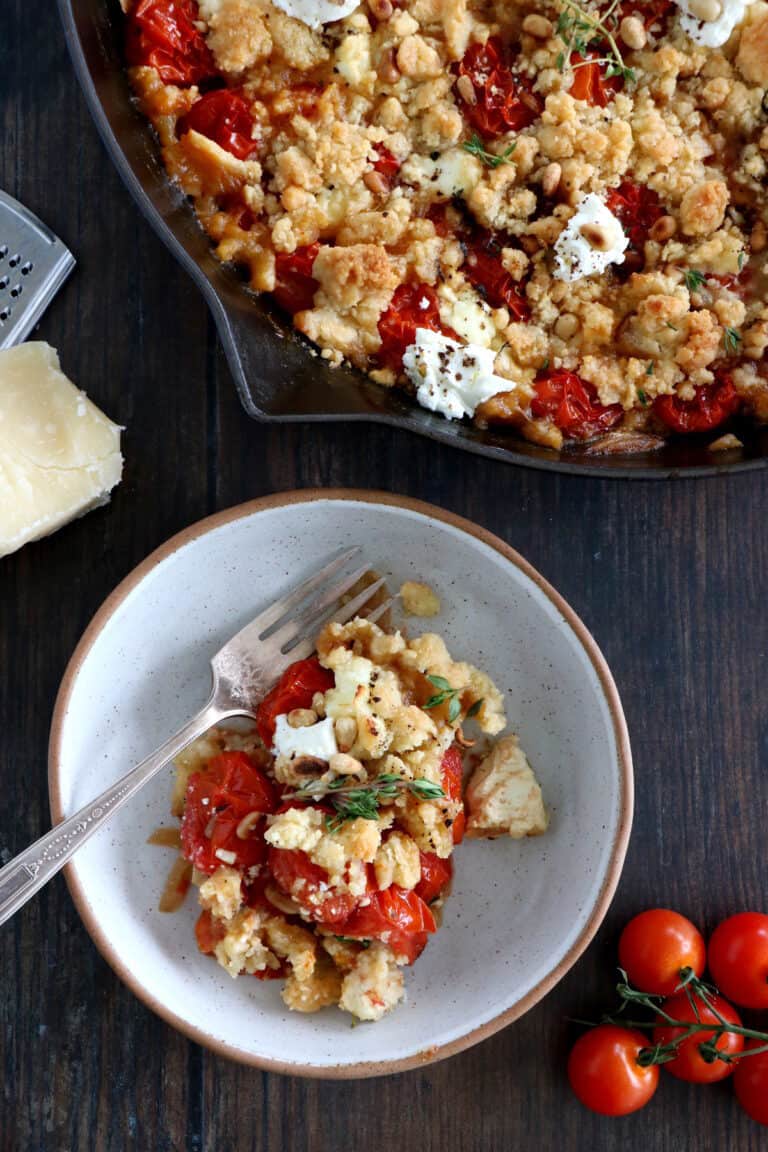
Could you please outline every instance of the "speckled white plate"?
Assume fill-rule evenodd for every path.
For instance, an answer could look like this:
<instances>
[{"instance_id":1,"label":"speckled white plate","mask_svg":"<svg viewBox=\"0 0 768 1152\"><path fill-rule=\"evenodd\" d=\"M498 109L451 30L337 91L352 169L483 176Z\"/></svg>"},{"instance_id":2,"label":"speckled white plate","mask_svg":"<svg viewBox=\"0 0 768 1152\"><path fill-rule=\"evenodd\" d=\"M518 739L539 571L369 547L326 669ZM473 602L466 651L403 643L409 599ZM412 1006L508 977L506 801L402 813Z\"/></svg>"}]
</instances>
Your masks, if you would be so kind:
<instances>
[{"instance_id":1,"label":"speckled white plate","mask_svg":"<svg viewBox=\"0 0 768 1152\"><path fill-rule=\"evenodd\" d=\"M151 831L168 820L171 776L160 776L84 846L67 869L70 890L89 933L117 973L147 1005L193 1039L237 1060L293 1074L350 1077L399 1071L456 1053L513 1021L540 999L580 956L605 914L620 873L631 824L632 774L627 730L615 685L596 644L570 608L522 558L491 534L434 507L383 494L345 491L311 491L270 497L215 515L171 539L125 579L97 614L73 656L57 700L50 746L50 793L54 821L74 811L163 741L205 702L209 686L208 658L243 623L344 545L362 543L372 567L390 575L393 590L406 578L428 579L441 596L444 611L436 620L410 623L443 634L453 655L486 668L506 695L510 727L518 732L538 775L553 818L547 835L527 841L466 842L457 853L454 885L441 930L406 977L407 1000L380 1023L351 1029L348 1015L332 1009L309 1017L287 1012L277 983L230 977L194 947L194 896L174 915L156 910L170 862L168 851L145 844Z\"/></svg>"}]
</instances>

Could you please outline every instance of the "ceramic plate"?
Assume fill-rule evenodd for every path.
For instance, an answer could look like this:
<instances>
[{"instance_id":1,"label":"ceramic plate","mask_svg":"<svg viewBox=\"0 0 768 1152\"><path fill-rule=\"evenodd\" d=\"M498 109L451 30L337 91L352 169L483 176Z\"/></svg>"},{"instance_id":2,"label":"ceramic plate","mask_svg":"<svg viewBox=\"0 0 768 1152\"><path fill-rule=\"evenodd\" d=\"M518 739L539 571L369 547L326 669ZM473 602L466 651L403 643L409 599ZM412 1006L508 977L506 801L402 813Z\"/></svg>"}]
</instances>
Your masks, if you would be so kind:
<instances>
[{"instance_id":1,"label":"ceramic plate","mask_svg":"<svg viewBox=\"0 0 768 1152\"><path fill-rule=\"evenodd\" d=\"M552 816L548 834L533 840L466 843L457 853L454 885L441 930L406 977L407 1001L376 1025L351 1029L348 1016L334 1009L307 1016L287 1011L276 983L232 978L195 948L193 893L179 912L168 915L156 910L170 863L168 850L146 845L150 832L169 821L170 771L152 782L81 849L67 870L69 886L85 925L106 959L135 993L166 1020L203 1045L243 1062L293 1074L346 1077L392 1073L455 1053L508 1024L537 1002L574 963L602 921L619 876L631 824L632 780L628 738L620 702L604 658L575 614L533 569L498 538L437 508L387 495L317 491L274 496L214 516L181 533L152 555L121 584L92 621L68 668L56 704L50 748L50 791L54 821L69 815L156 747L205 702L209 687L208 659L234 631L343 546L361 543L372 567L388 575L394 590L406 579L428 579L442 598L443 612L435 621L411 621L410 629L439 630L456 659L466 659L488 671L505 694L510 728L519 734L538 775Z\"/></svg>"}]
</instances>

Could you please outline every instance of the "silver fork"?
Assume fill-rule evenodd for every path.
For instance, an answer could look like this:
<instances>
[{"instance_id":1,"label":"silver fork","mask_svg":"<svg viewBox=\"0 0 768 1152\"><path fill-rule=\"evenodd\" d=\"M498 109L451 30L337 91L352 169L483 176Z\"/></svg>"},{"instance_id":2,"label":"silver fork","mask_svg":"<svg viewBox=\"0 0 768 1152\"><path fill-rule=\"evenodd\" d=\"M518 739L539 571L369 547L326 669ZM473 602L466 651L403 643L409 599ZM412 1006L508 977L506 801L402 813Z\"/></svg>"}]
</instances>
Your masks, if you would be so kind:
<instances>
[{"instance_id":1,"label":"silver fork","mask_svg":"<svg viewBox=\"0 0 768 1152\"><path fill-rule=\"evenodd\" d=\"M254 706L291 663L308 657L314 650L313 636L321 625L331 619L343 624L362 611L386 580L378 579L339 608L339 601L369 570L368 566L357 566L353 572L340 576L361 550L357 546L342 553L252 620L212 657L212 690L208 702L201 711L141 763L79 811L63 821L0 869L0 925L8 919L63 867L81 845L145 784L162 770L182 750L216 724L234 717L255 718ZM367 618L375 622L393 605L391 598L367 614Z\"/></svg>"}]
</instances>

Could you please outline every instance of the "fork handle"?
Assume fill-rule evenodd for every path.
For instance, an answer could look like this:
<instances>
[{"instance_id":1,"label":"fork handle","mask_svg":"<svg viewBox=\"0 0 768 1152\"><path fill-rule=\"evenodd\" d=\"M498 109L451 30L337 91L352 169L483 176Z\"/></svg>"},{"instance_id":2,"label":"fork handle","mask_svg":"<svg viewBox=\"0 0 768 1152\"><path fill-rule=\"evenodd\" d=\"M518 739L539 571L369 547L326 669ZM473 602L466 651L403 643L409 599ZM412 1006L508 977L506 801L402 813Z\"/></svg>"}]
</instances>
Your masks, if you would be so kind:
<instances>
[{"instance_id":1,"label":"fork handle","mask_svg":"<svg viewBox=\"0 0 768 1152\"><path fill-rule=\"evenodd\" d=\"M242 714L242 710L236 711L220 707L212 698L200 713L141 763L80 810L60 823L0 869L0 924L4 923L62 868L83 843L109 820L116 811L187 746L217 723L229 717Z\"/></svg>"}]
</instances>

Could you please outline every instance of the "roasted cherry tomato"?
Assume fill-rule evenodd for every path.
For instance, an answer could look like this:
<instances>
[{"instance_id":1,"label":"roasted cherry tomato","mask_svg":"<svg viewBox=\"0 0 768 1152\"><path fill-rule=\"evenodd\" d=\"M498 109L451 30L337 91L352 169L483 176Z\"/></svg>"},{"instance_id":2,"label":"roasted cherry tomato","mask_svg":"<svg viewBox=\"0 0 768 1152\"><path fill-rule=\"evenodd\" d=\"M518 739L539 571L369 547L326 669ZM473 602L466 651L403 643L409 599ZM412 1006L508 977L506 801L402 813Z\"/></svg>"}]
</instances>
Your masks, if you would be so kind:
<instances>
[{"instance_id":1,"label":"roasted cherry tomato","mask_svg":"<svg viewBox=\"0 0 768 1152\"><path fill-rule=\"evenodd\" d=\"M276 282L273 294L278 304L292 314L312 308L314 301L314 295L319 285L312 275L312 269L320 247L318 242L298 248L292 253L275 253L275 276Z\"/></svg>"},{"instance_id":2,"label":"roasted cherry tomato","mask_svg":"<svg viewBox=\"0 0 768 1152\"><path fill-rule=\"evenodd\" d=\"M165 84L184 86L200 83L217 75L214 59L202 35L196 26L199 16L196 0L141 0L128 15L126 53L129 65L154 67Z\"/></svg>"},{"instance_id":3,"label":"roasted cherry tomato","mask_svg":"<svg viewBox=\"0 0 768 1152\"><path fill-rule=\"evenodd\" d=\"M498 37L492 37L484 44L473 44L455 68L457 78L468 77L474 91L474 102L468 102L462 97L461 86L456 89L459 107L471 126L485 138L494 138L511 131L519 131L533 123L541 113L543 106L541 99L533 90L532 80L514 71L511 60Z\"/></svg>"},{"instance_id":4,"label":"roasted cherry tomato","mask_svg":"<svg viewBox=\"0 0 768 1152\"><path fill-rule=\"evenodd\" d=\"M739 1060L735 1070L733 1082L734 1090L740 1105L751 1118L761 1124L768 1125L768 1050ZM757 1040L749 1040L746 1050L762 1047L764 1042Z\"/></svg>"},{"instance_id":5,"label":"roasted cherry tomato","mask_svg":"<svg viewBox=\"0 0 768 1152\"><path fill-rule=\"evenodd\" d=\"M606 205L619 220L633 248L641 253L650 229L667 212L657 193L649 187L625 179L618 187L609 190L606 196Z\"/></svg>"},{"instance_id":6,"label":"roasted cherry tomato","mask_svg":"<svg viewBox=\"0 0 768 1152\"><path fill-rule=\"evenodd\" d=\"M620 76L607 77L605 73L605 66L597 62L603 54L597 51L584 58L577 53L571 53L570 61L574 78L569 94L573 99L582 100L599 107L605 107L611 98L624 84Z\"/></svg>"},{"instance_id":7,"label":"roasted cherry tomato","mask_svg":"<svg viewBox=\"0 0 768 1152\"><path fill-rule=\"evenodd\" d=\"M438 897L452 878L453 872L452 858L444 859L439 857L434 853L420 852L421 878L414 891L425 903L429 904Z\"/></svg>"},{"instance_id":8,"label":"roasted cherry tomato","mask_svg":"<svg viewBox=\"0 0 768 1152\"><path fill-rule=\"evenodd\" d=\"M254 121L248 104L241 94L230 89L217 89L203 95L194 103L178 124L178 135L193 130L212 140L222 148L241 160L245 160L258 150L258 143L253 137Z\"/></svg>"},{"instance_id":9,"label":"roasted cherry tomato","mask_svg":"<svg viewBox=\"0 0 768 1152\"><path fill-rule=\"evenodd\" d=\"M453 839L454 844L459 844L463 839L465 829L466 819L463 804L463 763L460 751L456 745L452 745L444 755L441 766L441 783L444 791L450 800L462 803L462 808L454 819L452 827Z\"/></svg>"},{"instance_id":10,"label":"roasted cherry tomato","mask_svg":"<svg viewBox=\"0 0 768 1152\"><path fill-rule=\"evenodd\" d=\"M657 1017L659 1022L653 1033L654 1044L665 1045L686 1033L686 1024L699 1022L716 1026L719 1021L715 1011L728 1023L741 1025L741 1020L737 1012L723 997L716 995L709 997L714 1011L706 1005L700 997L694 993L695 1009L685 993L679 993L663 1002L663 1011L676 1020L683 1022L682 1027L674 1027L663 1022L662 1017ZM713 1038L716 1029L709 1030L698 1032L683 1040L674 1059L664 1064L665 1069L677 1078L696 1083L711 1083L724 1079L734 1071L734 1064L718 1058L707 1060L700 1050L701 1044ZM737 1056L744 1048L744 1037L738 1034L727 1032L722 1034L716 1045L718 1051L729 1057Z\"/></svg>"},{"instance_id":11,"label":"roasted cherry tomato","mask_svg":"<svg viewBox=\"0 0 768 1152\"><path fill-rule=\"evenodd\" d=\"M342 934L355 939L378 939L388 944L396 955L407 957L409 964L413 963L426 945L428 934L436 931L435 920L428 906L416 892L403 889L395 884L386 889L371 892L367 903L361 904L343 925Z\"/></svg>"},{"instance_id":12,"label":"roasted cherry tomato","mask_svg":"<svg viewBox=\"0 0 768 1152\"><path fill-rule=\"evenodd\" d=\"M268 858L269 868L278 887L304 909L312 920L334 926L344 923L354 911L359 898L346 891L334 891L328 887L329 876L326 870L313 862L306 853L300 850L278 849L271 846Z\"/></svg>"},{"instance_id":13,"label":"roasted cherry tomato","mask_svg":"<svg viewBox=\"0 0 768 1152\"><path fill-rule=\"evenodd\" d=\"M213 918L210 910L206 909L198 917L194 929L199 951L204 954L209 955L213 953L216 945L225 935L225 930L223 924Z\"/></svg>"},{"instance_id":14,"label":"roasted cherry tomato","mask_svg":"<svg viewBox=\"0 0 768 1152\"><path fill-rule=\"evenodd\" d=\"M203 771L192 774L188 782L181 831L182 851L199 871L210 874L223 864L228 863L243 870L263 863L266 857L266 849L263 837L263 821L256 821L243 837L237 831L244 817L253 812L268 814L275 812L276 798L269 780L244 752L225 752L213 759ZM217 852L225 853L223 859Z\"/></svg>"},{"instance_id":15,"label":"roasted cherry tomato","mask_svg":"<svg viewBox=\"0 0 768 1152\"><path fill-rule=\"evenodd\" d=\"M691 400L683 400L675 396L660 396L655 399L653 405L653 412L661 421L676 433L698 433L711 431L724 423L740 409L741 401L730 376L726 373L719 373L714 383L701 385L697 390L695 398Z\"/></svg>"},{"instance_id":16,"label":"roasted cherry tomato","mask_svg":"<svg viewBox=\"0 0 768 1152\"><path fill-rule=\"evenodd\" d=\"M419 283L401 284L396 290L388 307L378 322L378 331L383 344L377 355L382 364L398 373L402 370L403 355L409 345L415 342L417 327L441 332L451 336L456 335L441 324L437 295L432 287Z\"/></svg>"},{"instance_id":17,"label":"roasted cherry tomato","mask_svg":"<svg viewBox=\"0 0 768 1152\"><path fill-rule=\"evenodd\" d=\"M534 396L531 402L532 415L537 418L550 418L566 438L584 440L611 429L623 418L623 408L617 404L606 406L600 405L594 385L568 370L556 370L541 376L534 384Z\"/></svg>"},{"instance_id":18,"label":"roasted cherry tomato","mask_svg":"<svg viewBox=\"0 0 768 1152\"><path fill-rule=\"evenodd\" d=\"M758 1010L768 1010L768 915L757 913L745 912L734 915L718 925L709 941L708 952L708 966L713 979L724 996L742 1006Z\"/></svg>"},{"instance_id":19,"label":"roasted cherry tomato","mask_svg":"<svg viewBox=\"0 0 768 1152\"><path fill-rule=\"evenodd\" d=\"M311 657L288 666L280 679L258 706L256 717L256 726L260 737L267 748L271 748L274 738L276 718L295 709L311 709L314 693L324 693L334 686L335 678L332 672L322 667L316 657Z\"/></svg>"},{"instance_id":20,"label":"roasted cherry tomato","mask_svg":"<svg viewBox=\"0 0 768 1152\"><path fill-rule=\"evenodd\" d=\"M383 176L390 182L392 181L399 171L401 164L387 148L380 144L375 147L377 158L373 164L374 170Z\"/></svg>"},{"instance_id":21,"label":"roasted cherry tomato","mask_svg":"<svg viewBox=\"0 0 768 1152\"><path fill-rule=\"evenodd\" d=\"M482 232L471 242L467 244L467 253L462 270L467 279L478 288L489 305L494 308L507 307L513 321L527 321L530 317L530 310L525 296L519 285L514 281L501 262L501 245L487 232Z\"/></svg>"},{"instance_id":22,"label":"roasted cherry tomato","mask_svg":"<svg viewBox=\"0 0 768 1152\"><path fill-rule=\"evenodd\" d=\"M674 994L680 983L682 968L691 968L697 976L701 976L706 963L706 947L702 935L690 921L676 912L665 909L653 909L642 913L630 920L623 930L619 943L619 963L628 975L629 983L644 992L665 996Z\"/></svg>"},{"instance_id":23,"label":"roasted cherry tomato","mask_svg":"<svg viewBox=\"0 0 768 1152\"><path fill-rule=\"evenodd\" d=\"M571 1051L568 1063L568 1078L574 1093L585 1106L595 1112L610 1116L626 1115L643 1107L653 1096L658 1085L659 1066L641 1067L636 1060L640 1050L649 1046L646 1037L638 1031L606 1024L598 1026L581 1036Z\"/></svg>"}]
</instances>

